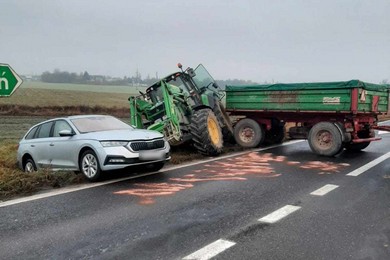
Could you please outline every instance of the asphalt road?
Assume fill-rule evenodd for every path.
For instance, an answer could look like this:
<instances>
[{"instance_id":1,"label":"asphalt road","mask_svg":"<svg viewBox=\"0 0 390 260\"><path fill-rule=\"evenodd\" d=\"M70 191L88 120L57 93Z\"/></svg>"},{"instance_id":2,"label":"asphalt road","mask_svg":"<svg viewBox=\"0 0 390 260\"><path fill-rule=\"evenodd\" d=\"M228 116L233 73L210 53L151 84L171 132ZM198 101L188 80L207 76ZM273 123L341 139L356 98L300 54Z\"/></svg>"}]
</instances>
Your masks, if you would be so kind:
<instances>
[{"instance_id":1,"label":"asphalt road","mask_svg":"<svg viewBox=\"0 0 390 260\"><path fill-rule=\"evenodd\" d=\"M307 259L390 259L390 134L383 134L382 141L374 142L361 153L345 153L333 158L320 157L312 153L306 141L281 146L178 168L139 178L82 187L71 190L67 189L39 195L30 199L0 203L0 259L206 259Z\"/></svg>"}]
</instances>

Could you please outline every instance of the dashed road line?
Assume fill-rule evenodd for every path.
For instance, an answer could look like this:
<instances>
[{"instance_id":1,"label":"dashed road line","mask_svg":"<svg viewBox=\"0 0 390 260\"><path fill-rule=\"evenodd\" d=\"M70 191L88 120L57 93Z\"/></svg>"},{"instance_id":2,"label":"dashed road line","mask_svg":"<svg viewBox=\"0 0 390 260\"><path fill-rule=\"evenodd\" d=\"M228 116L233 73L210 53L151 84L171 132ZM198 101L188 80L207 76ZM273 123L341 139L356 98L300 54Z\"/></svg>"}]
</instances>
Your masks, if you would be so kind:
<instances>
[{"instance_id":1,"label":"dashed road line","mask_svg":"<svg viewBox=\"0 0 390 260\"><path fill-rule=\"evenodd\" d=\"M302 207L290 205L287 205L273 212L268 215L264 216L264 217L259 219L258 221L272 224L278 221L296 211L300 209Z\"/></svg>"},{"instance_id":2,"label":"dashed road line","mask_svg":"<svg viewBox=\"0 0 390 260\"><path fill-rule=\"evenodd\" d=\"M319 196L323 196L330 192L331 191L339 187L338 185L328 184L310 193L312 195Z\"/></svg>"},{"instance_id":3,"label":"dashed road line","mask_svg":"<svg viewBox=\"0 0 390 260\"><path fill-rule=\"evenodd\" d=\"M390 152L388 152L380 157L361 167L345 175L348 176L358 176L364 172L370 169L380 163L384 161L389 158L390 158Z\"/></svg>"},{"instance_id":4,"label":"dashed road line","mask_svg":"<svg viewBox=\"0 0 390 260\"><path fill-rule=\"evenodd\" d=\"M208 260L226 250L231 247L235 245L236 243L231 241L220 239L210 244L191 254L183 258L183 260Z\"/></svg>"}]
</instances>

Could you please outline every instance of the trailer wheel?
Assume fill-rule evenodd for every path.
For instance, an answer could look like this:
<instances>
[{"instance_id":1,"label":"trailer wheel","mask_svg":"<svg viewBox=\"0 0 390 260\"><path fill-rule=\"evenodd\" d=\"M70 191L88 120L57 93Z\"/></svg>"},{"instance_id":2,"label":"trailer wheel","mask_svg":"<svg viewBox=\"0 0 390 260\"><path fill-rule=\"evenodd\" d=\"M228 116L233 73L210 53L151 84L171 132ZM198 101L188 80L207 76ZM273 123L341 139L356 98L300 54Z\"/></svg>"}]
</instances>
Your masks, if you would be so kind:
<instances>
[{"instance_id":1,"label":"trailer wheel","mask_svg":"<svg viewBox=\"0 0 390 260\"><path fill-rule=\"evenodd\" d=\"M237 143L241 146L247 148L253 148L258 146L263 143L265 137L265 133L264 128L255 121L251 119L246 118L239 121L234 128L234 137Z\"/></svg>"},{"instance_id":2,"label":"trailer wheel","mask_svg":"<svg viewBox=\"0 0 390 260\"><path fill-rule=\"evenodd\" d=\"M354 152L357 152L364 149L369 146L370 142L365 142L363 143L349 143L345 145L346 150ZM366 138L375 137L375 131L372 129L368 130L360 131L358 133L358 137L361 138Z\"/></svg>"},{"instance_id":3,"label":"trailer wheel","mask_svg":"<svg viewBox=\"0 0 390 260\"><path fill-rule=\"evenodd\" d=\"M362 150L369 146L370 142L365 142L363 143L350 143L345 145L346 150L350 151L355 152Z\"/></svg>"},{"instance_id":4,"label":"trailer wheel","mask_svg":"<svg viewBox=\"0 0 390 260\"><path fill-rule=\"evenodd\" d=\"M285 133L285 129L284 122L282 125L278 119L272 119L272 125L271 129L265 132L265 136L264 143L272 145L273 144L281 144L284 139Z\"/></svg>"},{"instance_id":5,"label":"trailer wheel","mask_svg":"<svg viewBox=\"0 0 390 260\"><path fill-rule=\"evenodd\" d=\"M192 139L194 143L195 148L201 153L205 155L216 156L222 153L223 143L223 138L220 126L216 117L212 110L208 109L202 109L195 112L192 117L191 122L191 129Z\"/></svg>"},{"instance_id":6,"label":"trailer wheel","mask_svg":"<svg viewBox=\"0 0 390 260\"><path fill-rule=\"evenodd\" d=\"M320 122L312 127L309 133L308 140L311 150L316 153L320 155L329 156L333 156L339 153L343 148L342 139L342 135L340 131L333 123L327 122Z\"/></svg>"}]
</instances>

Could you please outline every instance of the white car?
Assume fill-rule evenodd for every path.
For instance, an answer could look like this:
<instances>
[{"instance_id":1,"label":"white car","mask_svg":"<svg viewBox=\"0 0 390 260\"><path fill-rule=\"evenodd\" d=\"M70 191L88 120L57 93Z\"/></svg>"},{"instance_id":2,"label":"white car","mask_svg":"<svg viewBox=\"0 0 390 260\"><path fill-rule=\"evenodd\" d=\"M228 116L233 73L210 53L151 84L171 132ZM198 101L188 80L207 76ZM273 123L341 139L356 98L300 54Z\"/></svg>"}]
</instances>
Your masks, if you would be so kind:
<instances>
[{"instance_id":1,"label":"white car","mask_svg":"<svg viewBox=\"0 0 390 260\"><path fill-rule=\"evenodd\" d=\"M135 128L112 116L98 115L81 115L53 119L37 124L31 128L19 143L17 158L19 167L26 172L31 172L41 168L48 168L54 170L67 170L80 171L91 181L97 181L101 176L103 171L114 170L136 165L144 165L152 171L157 171L161 169L166 161L170 159L170 146L160 132Z\"/></svg>"}]
</instances>

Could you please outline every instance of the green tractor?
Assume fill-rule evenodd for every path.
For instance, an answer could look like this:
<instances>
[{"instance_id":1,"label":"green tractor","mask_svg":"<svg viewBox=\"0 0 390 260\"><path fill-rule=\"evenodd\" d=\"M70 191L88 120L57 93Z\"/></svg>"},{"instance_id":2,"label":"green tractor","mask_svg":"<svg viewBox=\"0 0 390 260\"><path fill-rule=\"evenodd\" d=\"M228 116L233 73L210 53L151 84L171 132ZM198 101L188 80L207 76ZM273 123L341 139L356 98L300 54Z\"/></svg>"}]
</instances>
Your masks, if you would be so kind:
<instances>
[{"instance_id":1,"label":"green tractor","mask_svg":"<svg viewBox=\"0 0 390 260\"><path fill-rule=\"evenodd\" d=\"M224 94L211 76L201 63L196 69L187 68L184 72L180 63L178 65L181 71L169 75L147 88L146 93L140 92L140 96L133 96L129 98L131 119L131 124L138 128L145 128L158 131L164 134L170 145L175 146L192 141L197 150L202 154L214 156L222 153L223 141L233 136L233 131L231 122L222 103L222 99Z\"/></svg>"}]
</instances>

